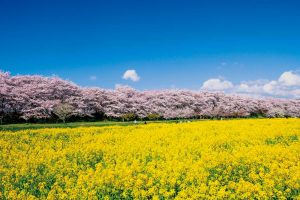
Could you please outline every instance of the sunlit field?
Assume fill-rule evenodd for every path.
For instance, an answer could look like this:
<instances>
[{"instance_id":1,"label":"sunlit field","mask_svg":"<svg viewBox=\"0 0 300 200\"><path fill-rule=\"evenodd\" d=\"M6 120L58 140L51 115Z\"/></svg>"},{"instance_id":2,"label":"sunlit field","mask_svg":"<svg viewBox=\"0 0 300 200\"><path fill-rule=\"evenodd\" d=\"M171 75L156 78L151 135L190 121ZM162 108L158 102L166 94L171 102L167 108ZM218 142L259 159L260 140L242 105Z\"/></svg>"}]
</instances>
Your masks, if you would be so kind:
<instances>
[{"instance_id":1,"label":"sunlit field","mask_svg":"<svg viewBox=\"0 0 300 200\"><path fill-rule=\"evenodd\" d=\"M165 124L166 123L126 126L86 127L72 128L54 128L30 130L22 130L14 132L6 131L0 132L0 199L153 199L200 199L204 198L258 199L283 198L300 199L300 119L249 119L244 120L205 121Z\"/></svg>"}]
</instances>

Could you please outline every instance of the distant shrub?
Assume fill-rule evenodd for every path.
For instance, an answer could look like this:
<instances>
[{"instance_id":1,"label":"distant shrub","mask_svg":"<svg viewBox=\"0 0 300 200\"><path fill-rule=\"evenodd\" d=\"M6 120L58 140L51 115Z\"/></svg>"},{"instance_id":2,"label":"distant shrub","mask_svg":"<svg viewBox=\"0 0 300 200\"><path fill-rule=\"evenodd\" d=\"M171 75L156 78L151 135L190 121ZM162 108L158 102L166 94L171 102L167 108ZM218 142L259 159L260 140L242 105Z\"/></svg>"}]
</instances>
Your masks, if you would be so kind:
<instances>
[{"instance_id":1,"label":"distant shrub","mask_svg":"<svg viewBox=\"0 0 300 200\"><path fill-rule=\"evenodd\" d=\"M160 115L153 113L149 114L148 113L147 118L150 120L157 120L161 118Z\"/></svg>"},{"instance_id":2,"label":"distant shrub","mask_svg":"<svg viewBox=\"0 0 300 200\"><path fill-rule=\"evenodd\" d=\"M131 121L135 119L136 117L137 116L133 113L125 113L127 114L123 114L121 118L122 118L123 121Z\"/></svg>"}]
</instances>

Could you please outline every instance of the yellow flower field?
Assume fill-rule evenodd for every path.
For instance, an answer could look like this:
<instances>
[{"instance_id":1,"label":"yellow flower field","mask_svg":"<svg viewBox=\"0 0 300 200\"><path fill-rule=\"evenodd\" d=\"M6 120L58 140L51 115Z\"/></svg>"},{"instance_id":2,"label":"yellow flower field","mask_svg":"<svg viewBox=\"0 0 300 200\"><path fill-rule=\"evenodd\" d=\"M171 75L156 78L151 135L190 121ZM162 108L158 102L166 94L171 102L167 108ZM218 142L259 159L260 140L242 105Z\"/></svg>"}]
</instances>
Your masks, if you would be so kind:
<instances>
[{"instance_id":1,"label":"yellow flower field","mask_svg":"<svg viewBox=\"0 0 300 200\"><path fill-rule=\"evenodd\" d=\"M121 126L77 128L61 128L30 130L11 132L0 132L0 199L174 199L271 199L300 199L300 119L249 119L247 120L202 121L178 124L152 124L122 127Z\"/></svg>"}]
</instances>

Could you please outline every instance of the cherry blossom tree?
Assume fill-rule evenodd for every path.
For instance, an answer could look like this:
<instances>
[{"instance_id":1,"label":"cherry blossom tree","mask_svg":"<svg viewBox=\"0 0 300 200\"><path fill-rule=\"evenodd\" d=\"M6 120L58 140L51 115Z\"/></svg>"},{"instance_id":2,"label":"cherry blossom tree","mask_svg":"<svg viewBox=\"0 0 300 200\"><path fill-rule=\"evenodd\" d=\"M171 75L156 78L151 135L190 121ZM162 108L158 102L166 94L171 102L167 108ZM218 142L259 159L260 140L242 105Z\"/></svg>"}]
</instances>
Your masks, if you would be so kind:
<instances>
[{"instance_id":1,"label":"cherry blossom tree","mask_svg":"<svg viewBox=\"0 0 300 200\"><path fill-rule=\"evenodd\" d=\"M125 116L133 116L141 119L153 116L157 118L169 119L188 118L239 117L261 116L268 117L300 117L300 100L293 99L257 98L253 98L216 92L193 91L187 90L151 90L139 91L127 86L119 86L113 90L100 88L82 88L69 81L63 80L57 77L29 76L12 76L6 72L0 72L0 124L5 118L8 123L10 119L39 120L44 119L49 120L55 117L55 109L61 105L70 105L72 108L72 116L77 117L90 117L100 116L112 119L121 119Z\"/></svg>"},{"instance_id":2,"label":"cherry blossom tree","mask_svg":"<svg viewBox=\"0 0 300 200\"><path fill-rule=\"evenodd\" d=\"M66 119L73 115L73 110L74 110L73 106L69 105L71 104L64 103L63 103L56 105L56 106L53 111L55 115L57 115L63 122L64 124L66 121Z\"/></svg>"}]
</instances>

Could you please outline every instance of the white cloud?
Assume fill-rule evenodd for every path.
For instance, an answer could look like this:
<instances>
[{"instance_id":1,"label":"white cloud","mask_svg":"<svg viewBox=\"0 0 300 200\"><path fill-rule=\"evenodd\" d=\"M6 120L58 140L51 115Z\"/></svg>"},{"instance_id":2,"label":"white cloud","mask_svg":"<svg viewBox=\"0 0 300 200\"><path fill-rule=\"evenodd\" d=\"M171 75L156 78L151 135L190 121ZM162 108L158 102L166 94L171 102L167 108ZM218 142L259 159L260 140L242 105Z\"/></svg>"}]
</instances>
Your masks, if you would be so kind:
<instances>
[{"instance_id":1,"label":"white cloud","mask_svg":"<svg viewBox=\"0 0 300 200\"><path fill-rule=\"evenodd\" d=\"M239 88L239 89L243 91L243 90L247 91L249 88L248 84L242 83L238 86Z\"/></svg>"},{"instance_id":2,"label":"white cloud","mask_svg":"<svg viewBox=\"0 0 300 200\"><path fill-rule=\"evenodd\" d=\"M281 74L277 80L273 80L269 81L267 80L263 80L245 81L241 83L237 84L232 84L230 81L217 79L210 79L204 82L201 89L208 90L218 90L225 91L229 93L235 93L248 95L253 96L268 96L288 98L300 98L300 75L292 71L288 71Z\"/></svg>"},{"instance_id":3,"label":"white cloud","mask_svg":"<svg viewBox=\"0 0 300 200\"><path fill-rule=\"evenodd\" d=\"M123 75L123 79L127 80L129 79L135 82L139 81L140 79L140 78L135 70L129 69L131 70L127 70Z\"/></svg>"},{"instance_id":4,"label":"white cloud","mask_svg":"<svg viewBox=\"0 0 300 200\"><path fill-rule=\"evenodd\" d=\"M291 71L287 71L289 72L284 72L279 78L279 82L283 84L283 85L290 86L300 86L300 75L296 74Z\"/></svg>"},{"instance_id":5,"label":"white cloud","mask_svg":"<svg viewBox=\"0 0 300 200\"><path fill-rule=\"evenodd\" d=\"M216 78L212 78L214 79L210 79L204 82L201 88L201 89L205 90L222 91L229 89L233 87L233 85L230 81L218 79Z\"/></svg>"},{"instance_id":6,"label":"white cloud","mask_svg":"<svg viewBox=\"0 0 300 200\"><path fill-rule=\"evenodd\" d=\"M296 96L300 97L300 89L294 89L296 90L292 90L291 93L295 96Z\"/></svg>"},{"instance_id":7,"label":"white cloud","mask_svg":"<svg viewBox=\"0 0 300 200\"><path fill-rule=\"evenodd\" d=\"M98 78L95 76L90 76L90 78L89 79L93 81L94 81Z\"/></svg>"},{"instance_id":8,"label":"white cloud","mask_svg":"<svg viewBox=\"0 0 300 200\"><path fill-rule=\"evenodd\" d=\"M271 81L267 83L262 86L263 90L267 93L271 94L274 93L274 89L275 90L277 85L277 81Z\"/></svg>"}]
</instances>

